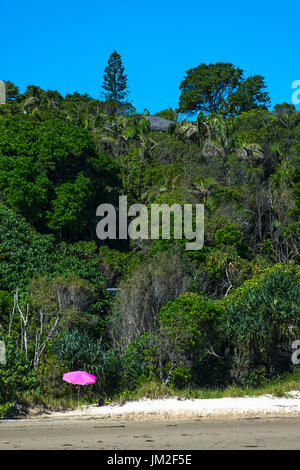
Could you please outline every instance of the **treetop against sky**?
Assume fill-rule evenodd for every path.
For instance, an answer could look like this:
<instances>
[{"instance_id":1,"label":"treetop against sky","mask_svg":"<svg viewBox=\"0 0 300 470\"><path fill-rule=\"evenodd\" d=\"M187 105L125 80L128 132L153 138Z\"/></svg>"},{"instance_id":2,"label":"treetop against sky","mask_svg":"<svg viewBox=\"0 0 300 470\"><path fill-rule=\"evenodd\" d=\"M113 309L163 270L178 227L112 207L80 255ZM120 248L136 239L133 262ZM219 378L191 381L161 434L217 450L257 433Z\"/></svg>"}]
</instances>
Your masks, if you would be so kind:
<instances>
[{"instance_id":1,"label":"treetop against sky","mask_svg":"<svg viewBox=\"0 0 300 470\"><path fill-rule=\"evenodd\" d=\"M84 3L74 0L44 2L15 0L13 12L9 0L3 0L1 7L1 17L7 19L1 22L0 35L1 43L9 45L1 49L0 79L10 80L18 85L23 92L28 84L35 84L44 89L58 90L63 94L75 92L87 93L96 99L100 95L104 69L110 54L115 49L121 55L128 79L132 103L140 113L146 108L153 114L168 107L176 107L180 96L179 85L186 71L203 63L229 62L245 71L245 76L260 75L264 77L272 100L271 106L284 102L291 103L292 83L299 78L298 69L298 39L296 23L300 6L289 0L281 4L267 0L263 2L255 0L249 5L233 0L225 3L219 0L212 4L193 0L187 4L178 0L153 1L150 5L142 4L137 0L121 1L109 2L90 0Z\"/></svg>"}]
</instances>

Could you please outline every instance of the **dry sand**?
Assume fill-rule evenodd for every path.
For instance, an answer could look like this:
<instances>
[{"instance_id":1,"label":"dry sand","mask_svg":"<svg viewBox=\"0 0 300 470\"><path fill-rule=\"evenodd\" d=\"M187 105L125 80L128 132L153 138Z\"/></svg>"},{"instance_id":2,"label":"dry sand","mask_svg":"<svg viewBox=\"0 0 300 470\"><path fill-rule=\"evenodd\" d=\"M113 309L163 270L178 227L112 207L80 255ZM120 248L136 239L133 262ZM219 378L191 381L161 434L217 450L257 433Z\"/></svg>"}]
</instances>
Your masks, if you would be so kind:
<instances>
[{"instance_id":1,"label":"dry sand","mask_svg":"<svg viewBox=\"0 0 300 470\"><path fill-rule=\"evenodd\" d=\"M0 449L73 449L140 450L144 449L153 450L228 449L300 449L300 392L292 392L290 398L274 398L269 396L199 400L180 400L176 399L154 400L142 400L102 407L90 406L68 412L50 413L24 419L0 420Z\"/></svg>"},{"instance_id":2,"label":"dry sand","mask_svg":"<svg viewBox=\"0 0 300 470\"><path fill-rule=\"evenodd\" d=\"M256 397L238 397L234 398L230 397L214 399L191 399L173 398L150 400L152 399L141 399L137 401L129 401L123 404L118 404L108 405L100 407L96 405L85 406L68 412L57 412L51 413L51 416L56 418L67 417L90 417L106 419L117 419L141 421L150 420L166 420L187 421L202 418L219 418L277 416L300 416L300 391L291 391L288 398L278 398L268 395Z\"/></svg>"}]
</instances>

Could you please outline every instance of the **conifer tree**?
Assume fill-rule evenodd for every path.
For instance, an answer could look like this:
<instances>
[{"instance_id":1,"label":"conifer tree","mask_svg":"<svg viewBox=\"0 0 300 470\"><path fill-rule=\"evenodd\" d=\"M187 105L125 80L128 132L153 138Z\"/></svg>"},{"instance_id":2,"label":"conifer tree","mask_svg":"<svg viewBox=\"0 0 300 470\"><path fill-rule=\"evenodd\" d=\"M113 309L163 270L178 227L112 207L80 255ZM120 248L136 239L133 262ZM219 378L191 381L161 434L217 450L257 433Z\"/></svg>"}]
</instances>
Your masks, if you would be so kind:
<instances>
[{"instance_id":1,"label":"conifer tree","mask_svg":"<svg viewBox=\"0 0 300 470\"><path fill-rule=\"evenodd\" d=\"M101 94L105 101L109 103L112 111L112 114L116 114L119 108L121 108L129 93L127 82L127 76L124 72L124 68L121 57L115 50L110 56L106 67L104 71L104 78L102 87L105 91Z\"/></svg>"}]
</instances>

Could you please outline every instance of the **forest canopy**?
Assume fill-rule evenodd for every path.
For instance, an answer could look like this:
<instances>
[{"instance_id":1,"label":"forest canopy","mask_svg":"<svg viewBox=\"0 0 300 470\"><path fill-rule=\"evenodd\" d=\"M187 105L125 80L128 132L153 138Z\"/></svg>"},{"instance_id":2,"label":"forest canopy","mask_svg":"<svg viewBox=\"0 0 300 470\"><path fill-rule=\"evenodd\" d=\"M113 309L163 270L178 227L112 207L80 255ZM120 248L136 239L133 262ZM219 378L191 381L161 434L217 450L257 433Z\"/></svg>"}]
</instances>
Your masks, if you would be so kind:
<instances>
[{"instance_id":1,"label":"forest canopy","mask_svg":"<svg viewBox=\"0 0 300 470\"><path fill-rule=\"evenodd\" d=\"M77 92L63 96L58 92L31 85L21 94L17 85L7 80L7 102L0 106L0 340L5 341L7 361L0 366L0 415L6 415L24 400L47 403L66 398L69 392L61 379L63 372L74 369L88 370L101 378L94 386L95 396L112 397L125 390L133 390L141 384L157 383L169 387L195 387L258 386L296 369L291 360L293 340L299 338L300 319L299 228L300 198L300 112L288 103L278 103L272 110L264 79L260 74L245 78L243 70L229 63L203 64L189 70L179 87L181 93L177 109L167 108L155 114L162 125L161 130L154 129L148 112L138 113L128 101L127 77L120 55L114 51L105 70L101 100ZM127 195L130 204L205 204L205 236L203 249L186 252L184 240L169 239L147 240L99 240L96 235L96 207L102 203L117 204L119 195Z\"/></svg>"}]
</instances>

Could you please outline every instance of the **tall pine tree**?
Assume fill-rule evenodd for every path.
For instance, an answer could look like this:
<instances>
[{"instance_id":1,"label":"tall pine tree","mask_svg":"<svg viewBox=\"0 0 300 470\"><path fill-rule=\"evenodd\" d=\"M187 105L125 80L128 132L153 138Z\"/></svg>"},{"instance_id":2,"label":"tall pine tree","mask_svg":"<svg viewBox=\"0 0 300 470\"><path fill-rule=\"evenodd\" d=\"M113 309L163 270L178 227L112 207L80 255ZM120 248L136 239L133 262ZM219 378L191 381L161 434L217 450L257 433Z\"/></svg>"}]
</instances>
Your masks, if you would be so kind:
<instances>
[{"instance_id":1,"label":"tall pine tree","mask_svg":"<svg viewBox=\"0 0 300 470\"><path fill-rule=\"evenodd\" d=\"M124 68L121 57L115 50L110 56L106 67L104 71L104 78L102 87L105 91L101 93L102 97L109 103L112 114L117 114L118 110L123 108L126 103L125 101L128 96L129 92L127 85L127 76L124 72Z\"/></svg>"}]
</instances>

